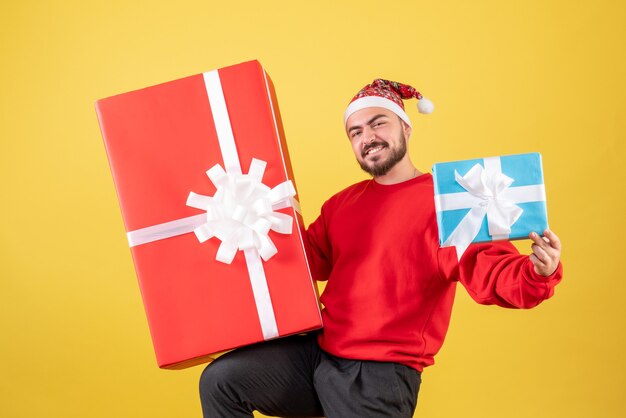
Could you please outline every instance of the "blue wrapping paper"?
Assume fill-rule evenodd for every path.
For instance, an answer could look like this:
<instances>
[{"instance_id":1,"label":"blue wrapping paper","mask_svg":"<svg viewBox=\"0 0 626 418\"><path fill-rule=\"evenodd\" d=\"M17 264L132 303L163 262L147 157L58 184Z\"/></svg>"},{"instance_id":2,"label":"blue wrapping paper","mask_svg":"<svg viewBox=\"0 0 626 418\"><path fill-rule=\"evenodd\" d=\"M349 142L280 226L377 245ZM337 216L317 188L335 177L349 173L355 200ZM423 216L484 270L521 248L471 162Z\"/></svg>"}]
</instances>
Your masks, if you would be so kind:
<instances>
[{"instance_id":1,"label":"blue wrapping paper","mask_svg":"<svg viewBox=\"0 0 626 418\"><path fill-rule=\"evenodd\" d=\"M474 171L483 171L483 183L489 184L491 180L484 178L499 171L511 184L507 186L500 185L500 189L507 189L500 192L496 200L501 199L506 200L504 206L517 206L522 212L510 227L510 233L490 235L488 224L489 213L485 215L475 236L470 242L485 242L501 239L518 239L527 238L529 233L533 231L542 234L548 225L541 155L537 153L522 154L433 164L432 172L434 184L436 209L440 246L450 246L455 244L447 242L460 223L462 228L467 226L467 220L462 224L473 206L489 206L493 202L486 202L491 198L477 197L475 190L473 196L458 180L458 176L466 176L478 164ZM461 244L460 256L465 249ZM458 202L467 199L467 204ZM455 204L449 203L456 200Z\"/></svg>"}]
</instances>

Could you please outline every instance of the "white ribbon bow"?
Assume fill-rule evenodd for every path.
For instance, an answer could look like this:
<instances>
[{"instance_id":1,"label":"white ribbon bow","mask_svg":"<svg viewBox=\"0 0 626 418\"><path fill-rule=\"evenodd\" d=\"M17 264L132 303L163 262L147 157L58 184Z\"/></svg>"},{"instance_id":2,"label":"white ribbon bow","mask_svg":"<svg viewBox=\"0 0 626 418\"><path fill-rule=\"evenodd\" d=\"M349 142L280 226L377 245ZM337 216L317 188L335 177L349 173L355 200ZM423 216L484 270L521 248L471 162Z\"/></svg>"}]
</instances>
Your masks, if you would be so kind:
<instances>
[{"instance_id":1,"label":"white ribbon bow","mask_svg":"<svg viewBox=\"0 0 626 418\"><path fill-rule=\"evenodd\" d=\"M462 177L455 169L455 179L469 194L475 198L470 210L457 226L442 246L456 246L457 256L459 260L469 245L479 233L483 219L487 217L489 234L495 239L506 239L511 231L511 227L519 218L524 210L516 205L514 200L508 197L506 191L515 180L503 174L500 170L484 169L480 164L476 164Z\"/></svg>"},{"instance_id":2,"label":"white ribbon bow","mask_svg":"<svg viewBox=\"0 0 626 418\"><path fill-rule=\"evenodd\" d=\"M196 228L194 232L201 243L215 236L222 241L216 256L216 260L230 265L238 250L256 249L263 260L267 261L278 252L268 234L270 230L283 234L291 234L293 219L290 215L274 211L291 205L291 198L296 195L292 182L288 180L271 189L261 182L266 166L266 162L253 158L248 174L226 173L218 163L206 172L208 176L217 189L213 197L190 192L187 202L188 206L206 211L206 222Z\"/></svg>"}]
</instances>

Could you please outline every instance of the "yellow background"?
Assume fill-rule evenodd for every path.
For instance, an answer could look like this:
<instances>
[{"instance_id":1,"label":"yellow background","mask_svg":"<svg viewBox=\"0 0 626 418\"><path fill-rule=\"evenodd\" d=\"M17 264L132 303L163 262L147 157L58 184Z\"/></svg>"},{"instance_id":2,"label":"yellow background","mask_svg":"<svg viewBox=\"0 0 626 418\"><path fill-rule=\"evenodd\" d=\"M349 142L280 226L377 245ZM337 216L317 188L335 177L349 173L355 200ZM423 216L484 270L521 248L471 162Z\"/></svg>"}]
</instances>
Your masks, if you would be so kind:
<instances>
[{"instance_id":1,"label":"yellow background","mask_svg":"<svg viewBox=\"0 0 626 418\"><path fill-rule=\"evenodd\" d=\"M433 116L417 115L414 101L406 103L415 126L409 153L420 169L427 172L434 162L534 151L543 153L551 227L563 238L565 277L554 298L532 311L515 311L476 305L460 286L449 334L435 366L425 371L416 417L624 417L626 286L620 260L624 260L624 187L626 3L620 0L436 1L344 1L291 2L227 1L3 1L0 13L0 402L0 417L201 417L196 387L202 366L182 371L158 370L93 104L100 98L255 58L260 59L275 83L306 222L314 220L323 201L339 189L366 176L358 169L342 129L342 114L348 101L362 86L378 76L413 84L436 104ZM527 252L529 241L521 241L518 246Z\"/></svg>"}]
</instances>

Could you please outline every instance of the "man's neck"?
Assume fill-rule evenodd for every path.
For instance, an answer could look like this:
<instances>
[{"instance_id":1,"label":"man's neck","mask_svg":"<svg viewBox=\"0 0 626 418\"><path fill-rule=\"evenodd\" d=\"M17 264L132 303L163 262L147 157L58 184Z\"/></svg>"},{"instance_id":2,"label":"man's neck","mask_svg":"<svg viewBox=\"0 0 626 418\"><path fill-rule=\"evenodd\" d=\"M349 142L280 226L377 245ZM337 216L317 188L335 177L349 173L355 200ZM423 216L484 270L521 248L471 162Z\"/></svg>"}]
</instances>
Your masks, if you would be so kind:
<instances>
[{"instance_id":1,"label":"man's neck","mask_svg":"<svg viewBox=\"0 0 626 418\"><path fill-rule=\"evenodd\" d=\"M396 164L386 175L374 177L374 180L378 183L384 185L390 185L400 183L409 180L423 174L412 164L411 160L407 158Z\"/></svg>"}]
</instances>

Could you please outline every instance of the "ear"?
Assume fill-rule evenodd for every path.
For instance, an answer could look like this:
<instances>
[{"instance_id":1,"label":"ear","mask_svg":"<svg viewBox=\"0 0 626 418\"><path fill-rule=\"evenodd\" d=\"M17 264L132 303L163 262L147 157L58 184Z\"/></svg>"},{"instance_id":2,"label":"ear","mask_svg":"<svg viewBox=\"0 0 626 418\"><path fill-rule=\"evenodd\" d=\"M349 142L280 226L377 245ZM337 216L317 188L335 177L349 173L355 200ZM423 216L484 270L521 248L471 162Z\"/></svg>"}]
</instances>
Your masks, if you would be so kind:
<instances>
[{"instance_id":1,"label":"ear","mask_svg":"<svg viewBox=\"0 0 626 418\"><path fill-rule=\"evenodd\" d=\"M410 138L412 132L412 128L406 122L402 121L402 126L404 133L404 135L407 140L407 142Z\"/></svg>"}]
</instances>

